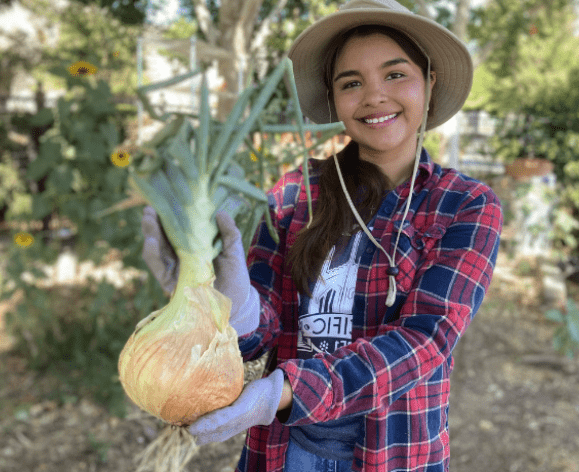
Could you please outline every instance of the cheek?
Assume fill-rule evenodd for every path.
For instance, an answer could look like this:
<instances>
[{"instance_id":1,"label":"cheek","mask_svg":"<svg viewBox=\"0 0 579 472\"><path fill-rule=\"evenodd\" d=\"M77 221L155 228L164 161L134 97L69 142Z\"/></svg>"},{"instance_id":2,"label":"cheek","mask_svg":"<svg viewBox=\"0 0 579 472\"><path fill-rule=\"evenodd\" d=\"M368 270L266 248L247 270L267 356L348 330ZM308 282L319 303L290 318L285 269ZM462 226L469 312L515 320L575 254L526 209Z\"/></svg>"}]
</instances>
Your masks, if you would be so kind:
<instances>
[{"instance_id":1,"label":"cheek","mask_svg":"<svg viewBox=\"0 0 579 472\"><path fill-rule=\"evenodd\" d=\"M336 96L334 96L334 106L340 121L344 121L344 119L348 118L352 113L352 111L355 106L355 104L351 96L347 96L343 94Z\"/></svg>"}]
</instances>

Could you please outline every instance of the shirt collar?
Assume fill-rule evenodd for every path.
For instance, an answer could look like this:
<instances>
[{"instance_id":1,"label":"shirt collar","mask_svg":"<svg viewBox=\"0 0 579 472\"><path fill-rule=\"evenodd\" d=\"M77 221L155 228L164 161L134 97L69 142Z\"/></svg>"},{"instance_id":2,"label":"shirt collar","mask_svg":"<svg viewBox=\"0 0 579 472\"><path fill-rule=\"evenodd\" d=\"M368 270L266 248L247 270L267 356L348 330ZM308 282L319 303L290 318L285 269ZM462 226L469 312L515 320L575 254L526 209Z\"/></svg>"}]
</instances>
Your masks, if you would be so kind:
<instances>
[{"instance_id":1,"label":"shirt collar","mask_svg":"<svg viewBox=\"0 0 579 472\"><path fill-rule=\"evenodd\" d=\"M422 175L426 181L433 173L435 164L431 157L425 148L423 147L420 157L419 168L417 179ZM348 157L352 153L358 152L358 144L351 140L349 144L337 155L344 154Z\"/></svg>"}]
</instances>

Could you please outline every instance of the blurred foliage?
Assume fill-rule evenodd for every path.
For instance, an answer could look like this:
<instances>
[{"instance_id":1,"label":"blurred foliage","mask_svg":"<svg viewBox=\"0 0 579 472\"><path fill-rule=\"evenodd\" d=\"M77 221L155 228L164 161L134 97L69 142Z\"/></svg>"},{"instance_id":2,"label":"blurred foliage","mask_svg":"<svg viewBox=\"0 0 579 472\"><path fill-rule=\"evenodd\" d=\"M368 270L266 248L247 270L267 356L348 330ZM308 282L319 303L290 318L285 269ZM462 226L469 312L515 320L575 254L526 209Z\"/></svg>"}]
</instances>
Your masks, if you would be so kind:
<instances>
[{"instance_id":1,"label":"blurred foliage","mask_svg":"<svg viewBox=\"0 0 579 472\"><path fill-rule=\"evenodd\" d=\"M122 248L123 264L147 271L141 256L143 240L140 230L142 209L134 207L95 220L91 215L124 199L128 189L126 169L113 165L110 157L125 138L124 124L128 116L113 104L113 95L107 83L92 76L72 77L67 69L68 63L51 69L51 73L58 75L67 83L68 95L59 99L54 109L44 109L35 114L19 114L12 117L11 128L20 133L29 135L37 124L52 124L40 139L38 155L25 169L25 175L21 178L9 160L10 152L3 153L0 171L2 194L8 207L6 214L8 221L16 222L37 221L49 215L68 219L75 227L75 252L80 260L92 260L97 266L110 247ZM61 250L61 243L50 235L32 231L36 242L26 249L12 244L8 252L7 278L1 282L1 299L9 298L18 289L24 290L24 301L7 320L7 327L17 341L17 349L26 355L33 369L47 369L63 375L63 387L66 391L85 392L108 405L115 414L122 414L123 394L120 384L114 377L119 353L138 320L166 303L167 299L155 281L144 284L134 296L115 294L112 286L101 282L96 293L84 290L69 304L56 294L27 282L21 275L27 270L38 279L46 277L37 264L54 264ZM30 192L27 184L42 180L46 183L44 191ZM67 375L74 370L79 376Z\"/></svg>"},{"instance_id":2,"label":"blurred foliage","mask_svg":"<svg viewBox=\"0 0 579 472\"><path fill-rule=\"evenodd\" d=\"M67 83L61 73L51 73L55 68L59 68L62 64L72 64L78 61L86 61L99 67L99 78L110 84L112 94L128 98L135 96L137 85L137 68L136 57L137 39L142 33L142 26L124 24L110 13L91 2L85 7L76 0L72 1L68 7L62 10L50 8L48 0L34 0L36 12L44 12L48 20L59 25L59 36L57 44L53 47L44 47L41 52L41 58L31 74L56 89L67 88Z\"/></svg>"},{"instance_id":3,"label":"blurred foliage","mask_svg":"<svg viewBox=\"0 0 579 472\"><path fill-rule=\"evenodd\" d=\"M497 132L489 140L489 154L499 161L507 164L519 158L533 157L547 159L552 162L560 191L555 200L556 206L553 222L553 239L559 255L577 253L579 206L579 98L579 38L574 33L577 16L568 2L562 0L544 5L534 0L527 0L529 10L502 16L504 12L499 2L491 4L481 15L482 23L492 19L503 23L504 31L501 40L509 37L512 44L505 49L494 51L487 60L475 73L473 89L467 107L484 109L497 119ZM482 42L492 40L489 36L482 38ZM484 36L484 27L477 32Z\"/></svg>"},{"instance_id":4,"label":"blurred foliage","mask_svg":"<svg viewBox=\"0 0 579 472\"><path fill-rule=\"evenodd\" d=\"M147 9L153 12L161 10L166 6L167 0L69 0L69 5L74 8L74 4L79 4L85 6L96 6L102 9L107 9L112 17L126 25L140 25L145 22ZM34 8L37 4L37 0L19 0L19 3L28 8ZM9 6L16 2L12 0L0 0L0 6L4 5Z\"/></svg>"},{"instance_id":5,"label":"blurred foliage","mask_svg":"<svg viewBox=\"0 0 579 472\"><path fill-rule=\"evenodd\" d=\"M25 291L24 300L15 311L6 313L6 328L16 341L13 351L27 358L30 368L50 373L59 379L58 390L53 393L55 401L66 402L85 396L90 396L107 407L112 414L125 417L125 396L117 374L118 357L126 341L143 315L161 307L166 303L166 299L158 283L150 276L144 281L135 278L130 285L118 290L108 282L90 283L85 287L73 286L68 290L61 287L39 288L20 279L25 271L39 277L43 274L35 267L36 261L42 260L50 250L36 242L27 249L12 247L10 257L11 262L7 269L9 280L18 281L17 285Z\"/></svg>"},{"instance_id":6,"label":"blurred foliage","mask_svg":"<svg viewBox=\"0 0 579 472\"><path fill-rule=\"evenodd\" d=\"M427 150L434 162L441 164L441 146L443 138L443 135L435 130L430 130L425 133L423 144L423 147Z\"/></svg>"},{"instance_id":7,"label":"blurred foliage","mask_svg":"<svg viewBox=\"0 0 579 472\"><path fill-rule=\"evenodd\" d=\"M570 358L573 358L576 350L579 349L579 309L573 300L569 298L565 307L561 310L557 309L550 310L545 313L546 318L558 324L558 327L554 330L553 347L554 349Z\"/></svg>"}]
</instances>

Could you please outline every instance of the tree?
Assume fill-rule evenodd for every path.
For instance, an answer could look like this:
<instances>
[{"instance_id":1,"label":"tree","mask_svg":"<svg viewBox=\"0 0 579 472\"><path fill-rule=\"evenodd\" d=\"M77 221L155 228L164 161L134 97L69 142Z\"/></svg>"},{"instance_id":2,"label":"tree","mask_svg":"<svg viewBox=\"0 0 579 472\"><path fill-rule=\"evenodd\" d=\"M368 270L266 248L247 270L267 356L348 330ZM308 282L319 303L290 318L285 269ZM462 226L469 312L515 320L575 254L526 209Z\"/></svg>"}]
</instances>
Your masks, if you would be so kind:
<instances>
[{"instance_id":1,"label":"tree","mask_svg":"<svg viewBox=\"0 0 579 472\"><path fill-rule=\"evenodd\" d=\"M537 6L530 14L517 16L511 13L511 20L516 24L510 28L508 21L503 24L503 38L511 38L512 44L505 50L494 51L483 65L476 71L473 90L467 106L485 110L498 119L497 132L489 141L489 154L499 161L509 163L518 158L533 157L546 159L552 162L560 190L557 195L558 207L553 225L558 249L577 254L579 233L574 226L573 218L579 218L579 110L579 38L575 30L577 17L572 4L565 5L561 4L554 10L551 5ZM491 16L492 11L485 14Z\"/></svg>"},{"instance_id":2,"label":"tree","mask_svg":"<svg viewBox=\"0 0 579 472\"><path fill-rule=\"evenodd\" d=\"M263 13L262 6L265 0L246 0L241 3L237 0L222 0L219 5L213 0L191 0L182 3L184 10L196 19L198 36L209 44L231 52L231 56L220 61L218 71L225 81L225 90L220 99L218 115L219 119L224 120L229 113L239 93L239 75L243 77L242 83L246 82L250 62L256 51L264 46L272 23L286 6L289 0L279 0L270 3L270 9L265 17L260 18L260 13Z\"/></svg>"},{"instance_id":3,"label":"tree","mask_svg":"<svg viewBox=\"0 0 579 472\"><path fill-rule=\"evenodd\" d=\"M258 79L263 78L287 51L295 38L306 28L318 19L337 10L346 0L327 2L318 0L246 0L241 4L236 0L223 0L219 3L214 0L181 0L183 13L196 25L196 35L210 44L232 52L232 57L219 62L219 74L223 76L226 84L225 95L220 102L218 117L223 120L228 114L235 97L239 93L238 78L241 73L244 84L254 73ZM407 0L402 0L403 4L414 11L452 26L460 37L466 34L467 13L471 0L456 0L456 14L452 13L443 1L438 0L427 3L423 0L414 3ZM173 28L168 37L188 37L184 34L191 34L191 28Z\"/></svg>"},{"instance_id":4,"label":"tree","mask_svg":"<svg viewBox=\"0 0 579 472\"><path fill-rule=\"evenodd\" d=\"M144 23L146 16L147 10L155 11L160 10L166 5L167 0L77 0L73 0L86 6L94 4L102 8L107 8L110 12L112 16L120 21L124 24L131 25L138 25ZM0 7L8 7L16 3L20 3L27 6L31 2L28 0L0 0ZM55 1L51 6L57 6L59 2Z\"/></svg>"}]
</instances>

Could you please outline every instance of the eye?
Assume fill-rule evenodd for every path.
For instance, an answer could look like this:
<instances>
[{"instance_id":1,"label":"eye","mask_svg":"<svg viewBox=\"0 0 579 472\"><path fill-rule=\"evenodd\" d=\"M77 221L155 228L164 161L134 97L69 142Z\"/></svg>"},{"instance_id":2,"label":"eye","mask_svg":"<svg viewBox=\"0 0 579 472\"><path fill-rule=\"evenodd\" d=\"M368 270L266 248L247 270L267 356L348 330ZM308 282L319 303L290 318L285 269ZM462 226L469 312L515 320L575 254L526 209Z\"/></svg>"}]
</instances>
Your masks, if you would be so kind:
<instances>
[{"instance_id":1,"label":"eye","mask_svg":"<svg viewBox=\"0 0 579 472\"><path fill-rule=\"evenodd\" d=\"M360 84L360 82L358 81L351 81L343 84L342 88L343 90L351 88Z\"/></svg>"},{"instance_id":2,"label":"eye","mask_svg":"<svg viewBox=\"0 0 579 472\"><path fill-rule=\"evenodd\" d=\"M387 78L391 78L395 79L404 77L404 74L397 72L391 72L387 77Z\"/></svg>"}]
</instances>

